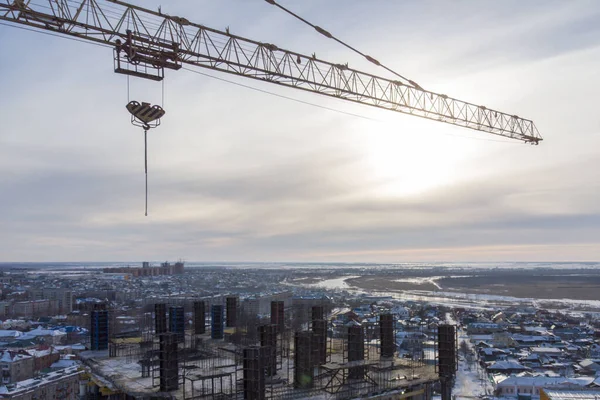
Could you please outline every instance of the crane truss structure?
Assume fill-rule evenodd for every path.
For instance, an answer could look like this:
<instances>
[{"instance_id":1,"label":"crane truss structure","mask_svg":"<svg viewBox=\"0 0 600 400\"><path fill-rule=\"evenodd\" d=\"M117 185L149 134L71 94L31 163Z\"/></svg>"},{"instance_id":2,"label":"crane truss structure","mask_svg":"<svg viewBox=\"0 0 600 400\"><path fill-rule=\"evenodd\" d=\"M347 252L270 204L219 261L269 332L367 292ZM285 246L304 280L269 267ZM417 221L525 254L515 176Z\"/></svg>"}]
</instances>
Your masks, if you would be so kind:
<instances>
[{"instance_id":1,"label":"crane truss structure","mask_svg":"<svg viewBox=\"0 0 600 400\"><path fill-rule=\"evenodd\" d=\"M392 80L349 68L346 64L338 64L282 49L273 44L260 42L231 34L229 30L221 31L191 22L184 18L165 14L116 0L0 0L0 20L108 45L114 48L115 72L156 80L163 80L165 68L177 70L186 65L206 68L295 88L328 96L485 132L537 145L542 139L533 121L422 89L408 81Z\"/></svg>"}]
</instances>

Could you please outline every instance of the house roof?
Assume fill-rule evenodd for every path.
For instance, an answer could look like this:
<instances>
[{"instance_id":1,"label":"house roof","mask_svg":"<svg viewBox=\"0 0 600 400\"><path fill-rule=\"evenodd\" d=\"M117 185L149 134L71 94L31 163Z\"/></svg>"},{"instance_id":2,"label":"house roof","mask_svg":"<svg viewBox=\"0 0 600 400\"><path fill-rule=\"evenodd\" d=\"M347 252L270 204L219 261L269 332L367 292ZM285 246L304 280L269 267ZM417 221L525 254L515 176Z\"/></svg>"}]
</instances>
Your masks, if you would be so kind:
<instances>
[{"instance_id":1,"label":"house roof","mask_svg":"<svg viewBox=\"0 0 600 400\"><path fill-rule=\"evenodd\" d=\"M600 367L600 365L596 364L593 360L589 359L585 359L580 362L579 363L580 366L584 368L592 367L595 365L599 367Z\"/></svg>"},{"instance_id":2,"label":"house roof","mask_svg":"<svg viewBox=\"0 0 600 400\"><path fill-rule=\"evenodd\" d=\"M515 386L532 386L539 387L555 385L570 385L585 386L589 385L594 381L594 377L579 377L575 378L555 377L546 377L542 376L530 377L511 376L506 379L498 383L498 387Z\"/></svg>"},{"instance_id":3,"label":"house roof","mask_svg":"<svg viewBox=\"0 0 600 400\"><path fill-rule=\"evenodd\" d=\"M574 391L551 389L543 389L547 396L551 400L593 400L598 398L600 393L597 391Z\"/></svg>"},{"instance_id":4,"label":"house roof","mask_svg":"<svg viewBox=\"0 0 600 400\"><path fill-rule=\"evenodd\" d=\"M22 332L14 330L0 330L0 337L3 338L16 338L21 336L22 334Z\"/></svg>"},{"instance_id":5,"label":"house roof","mask_svg":"<svg viewBox=\"0 0 600 400\"><path fill-rule=\"evenodd\" d=\"M0 358L0 362L6 363L10 363L30 358L32 358L32 356L25 353L6 350L0 353L1 354Z\"/></svg>"},{"instance_id":6,"label":"house roof","mask_svg":"<svg viewBox=\"0 0 600 400\"><path fill-rule=\"evenodd\" d=\"M80 364L78 361L74 360L60 359L51 365L50 368L55 369L62 369L71 367L76 366Z\"/></svg>"},{"instance_id":7,"label":"house roof","mask_svg":"<svg viewBox=\"0 0 600 400\"><path fill-rule=\"evenodd\" d=\"M551 347L533 347L532 346L531 351L537 353L556 354L561 354L561 350L557 348Z\"/></svg>"},{"instance_id":8,"label":"house roof","mask_svg":"<svg viewBox=\"0 0 600 400\"><path fill-rule=\"evenodd\" d=\"M42 327L38 327L35 329L30 331L19 337L19 340L26 340L43 336L51 336L53 337L58 336L62 336L66 335L66 333L59 330L45 329L41 328Z\"/></svg>"},{"instance_id":9,"label":"house roof","mask_svg":"<svg viewBox=\"0 0 600 400\"><path fill-rule=\"evenodd\" d=\"M493 363L489 368L488 366L488 370L498 371L515 370L528 370L529 368L523 365L516 361L508 360L504 361L500 361Z\"/></svg>"}]
</instances>

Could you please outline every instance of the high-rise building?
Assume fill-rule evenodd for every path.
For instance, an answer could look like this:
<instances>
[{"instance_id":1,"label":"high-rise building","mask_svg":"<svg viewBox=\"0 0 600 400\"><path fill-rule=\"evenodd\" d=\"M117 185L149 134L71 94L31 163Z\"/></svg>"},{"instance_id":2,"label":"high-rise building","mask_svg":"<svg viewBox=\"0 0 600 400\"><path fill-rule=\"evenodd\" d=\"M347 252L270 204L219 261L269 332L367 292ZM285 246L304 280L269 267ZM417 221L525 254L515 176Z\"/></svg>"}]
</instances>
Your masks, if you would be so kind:
<instances>
[{"instance_id":1,"label":"high-rise building","mask_svg":"<svg viewBox=\"0 0 600 400\"><path fill-rule=\"evenodd\" d=\"M185 327L184 306L170 306L169 309L169 331L175 335L177 342L183 342L185 338Z\"/></svg>"},{"instance_id":2,"label":"high-rise building","mask_svg":"<svg viewBox=\"0 0 600 400\"><path fill-rule=\"evenodd\" d=\"M91 320L90 329L90 346L91 350L104 350L108 349L108 340L109 336L108 327L108 311L101 306L98 307L92 311L90 316Z\"/></svg>"}]
</instances>

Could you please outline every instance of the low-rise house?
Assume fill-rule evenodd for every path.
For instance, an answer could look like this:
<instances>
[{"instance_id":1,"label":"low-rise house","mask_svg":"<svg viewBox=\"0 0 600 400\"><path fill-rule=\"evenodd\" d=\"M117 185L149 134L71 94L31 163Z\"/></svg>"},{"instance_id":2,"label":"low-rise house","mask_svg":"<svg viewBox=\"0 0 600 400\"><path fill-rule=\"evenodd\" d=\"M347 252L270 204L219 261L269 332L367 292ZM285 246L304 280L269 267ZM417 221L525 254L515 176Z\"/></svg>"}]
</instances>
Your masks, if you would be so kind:
<instances>
[{"instance_id":1,"label":"low-rise house","mask_svg":"<svg viewBox=\"0 0 600 400\"><path fill-rule=\"evenodd\" d=\"M513 339L511 334L505 331L501 331L503 332L497 332L493 334L493 342L492 342L495 347L504 348L515 347L518 343Z\"/></svg>"},{"instance_id":2,"label":"low-rise house","mask_svg":"<svg viewBox=\"0 0 600 400\"><path fill-rule=\"evenodd\" d=\"M484 361L489 362L496 361L500 359L505 358L509 353L505 350L492 347L484 347L479 350L480 355L483 360Z\"/></svg>"},{"instance_id":3,"label":"low-rise house","mask_svg":"<svg viewBox=\"0 0 600 400\"><path fill-rule=\"evenodd\" d=\"M586 388L593 383L594 379L590 377L567 378L563 377L552 377L538 376L534 377L528 376L510 376L496 385L496 395L504 397L517 397L520 395L528 395L535 398L539 398L542 388L553 388L576 389Z\"/></svg>"},{"instance_id":4,"label":"low-rise house","mask_svg":"<svg viewBox=\"0 0 600 400\"><path fill-rule=\"evenodd\" d=\"M559 357L564 353L558 348L546 346L537 346L531 348L531 353L536 354L542 356L553 357L555 358Z\"/></svg>"},{"instance_id":5,"label":"low-rise house","mask_svg":"<svg viewBox=\"0 0 600 400\"><path fill-rule=\"evenodd\" d=\"M586 359L579 362L576 367L580 367L578 368L580 372L580 373L584 374L595 375L600 372L600 364L591 359Z\"/></svg>"},{"instance_id":6,"label":"low-rise house","mask_svg":"<svg viewBox=\"0 0 600 400\"><path fill-rule=\"evenodd\" d=\"M498 361L493 363L486 368L489 373L500 373L508 375L522 372L531 370L527 367L514 360L505 360L503 361Z\"/></svg>"},{"instance_id":7,"label":"low-rise house","mask_svg":"<svg viewBox=\"0 0 600 400\"><path fill-rule=\"evenodd\" d=\"M396 315L396 318L403 320L406 320L410 318L410 314L409 310L405 307L400 306L396 306L391 309L391 313Z\"/></svg>"},{"instance_id":8,"label":"low-rise house","mask_svg":"<svg viewBox=\"0 0 600 400\"><path fill-rule=\"evenodd\" d=\"M561 339L555 336L551 335L533 335L513 334L512 339L516 342L517 346L522 347L530 347L539 346L543 344L551 344L556 343L561 341Z\"/></svg>"},{"instance_id":9,"label":"low-rise house","mask_svg":"<svg viewBox=\"0 0 600 400\"><path fill-rule=\"evenodd\" d=\"M499 324L493 323L474 322L467 325L467 331L469 335L474 334L492 334L496 332L500 332L504 330Z\"/></svg>"}]
</instances>

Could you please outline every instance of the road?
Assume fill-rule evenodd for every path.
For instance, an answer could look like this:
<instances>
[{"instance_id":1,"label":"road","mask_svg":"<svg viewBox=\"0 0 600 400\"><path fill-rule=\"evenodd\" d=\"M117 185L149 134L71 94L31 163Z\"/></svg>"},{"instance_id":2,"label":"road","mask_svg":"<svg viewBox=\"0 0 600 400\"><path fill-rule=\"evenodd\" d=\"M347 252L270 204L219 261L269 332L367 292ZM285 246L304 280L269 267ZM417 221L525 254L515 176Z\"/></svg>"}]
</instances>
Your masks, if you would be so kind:
<instances>
[{"instance_id":1,"label":"road","mask_svg":"<svg viewBox=\"0 0 600 400\"><path fill-rule=\"evenodd\" d=\"M491 383L487 378L485 371L480 367L477 353L473 344L469 341L466 333L449 312L446 315L446 322L457 326L458 343L457 343L459 355L458 367L453 392L453 399L465 398L466 399L481 398L487 395L493 395L494 389ZM466 343L468 350L466 357L460 350L460 348L466 346L461 343Z\"/></svg>"}]
</instances>

